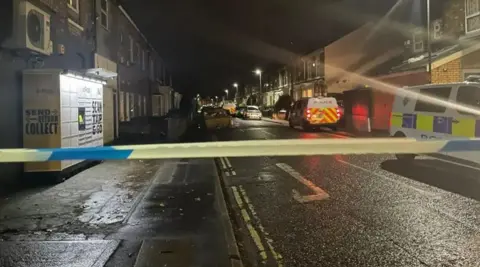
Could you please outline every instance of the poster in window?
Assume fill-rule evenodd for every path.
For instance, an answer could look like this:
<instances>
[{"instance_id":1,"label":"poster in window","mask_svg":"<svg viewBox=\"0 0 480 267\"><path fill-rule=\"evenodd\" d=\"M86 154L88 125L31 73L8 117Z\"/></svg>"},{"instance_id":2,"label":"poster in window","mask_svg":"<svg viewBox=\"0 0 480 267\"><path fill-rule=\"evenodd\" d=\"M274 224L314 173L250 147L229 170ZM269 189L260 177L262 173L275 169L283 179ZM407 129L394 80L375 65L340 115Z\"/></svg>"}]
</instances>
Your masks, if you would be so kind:
<instances>
[{"instance_id":1,"label":"poster in window","mask_svg":"<svg viewBox=\"0 0 480 267\"><path fill-rule=\"evenodd\" d=\"M79 107L78 110L78 130L80 131L84 131L86 129L85 118L85 107Z\"/></svg>"}]
</instances>

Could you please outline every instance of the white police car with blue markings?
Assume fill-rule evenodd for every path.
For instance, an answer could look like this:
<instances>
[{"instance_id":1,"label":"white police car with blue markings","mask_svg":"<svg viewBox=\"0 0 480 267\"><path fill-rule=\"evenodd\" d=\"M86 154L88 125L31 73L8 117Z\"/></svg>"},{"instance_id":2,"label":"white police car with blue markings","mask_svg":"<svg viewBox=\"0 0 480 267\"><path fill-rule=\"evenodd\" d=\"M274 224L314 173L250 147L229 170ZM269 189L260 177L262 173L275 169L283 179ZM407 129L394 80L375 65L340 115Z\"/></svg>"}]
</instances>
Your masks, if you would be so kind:
<instances>
[{"instance_id":1,"label":"white police car with blue markings","mask_svg":"<svg viewBox=\"0 0 480 267\"><path fill-rule=\"evenodd\" d=\"M445 84L429 84L399 89L394 101L390 121L390 135L394 137L405 137L414 138L422 140L437 139L449 140L457 139L480 138L480 76L469 76L465 82ZM480 164L480 152L472 151L466 152L442 152L443 155ZM412 154L398 154L397 158L403 160L413 160L416 155Z\"/></svg>"}]
</instances>

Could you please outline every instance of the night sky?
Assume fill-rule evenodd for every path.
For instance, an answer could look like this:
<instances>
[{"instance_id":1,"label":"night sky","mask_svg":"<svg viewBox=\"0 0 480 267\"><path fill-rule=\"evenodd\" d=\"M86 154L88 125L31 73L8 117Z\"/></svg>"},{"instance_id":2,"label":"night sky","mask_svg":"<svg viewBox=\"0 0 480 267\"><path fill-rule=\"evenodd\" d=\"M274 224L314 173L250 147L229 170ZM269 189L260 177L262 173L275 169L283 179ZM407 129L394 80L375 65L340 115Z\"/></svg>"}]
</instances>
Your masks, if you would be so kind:
<instances>
[{"instance_id":1,"label":"night sky","mask_svg":"<svg viewBox=\"0 0 480 267\"><path fill-rule=\"evenodd\" d=\"M174 88L182 92L199 93L206 95L220 95L224 88L231 88L231 84L236 81L243 85L247 83L255 83L258 79L251 73L256 66L264 69L275 68L294 54L305 54L328 44L366 22L386 13L397 0L121 0L122 4L165 61L174 76Z\"/></svg>"}]
</instances>

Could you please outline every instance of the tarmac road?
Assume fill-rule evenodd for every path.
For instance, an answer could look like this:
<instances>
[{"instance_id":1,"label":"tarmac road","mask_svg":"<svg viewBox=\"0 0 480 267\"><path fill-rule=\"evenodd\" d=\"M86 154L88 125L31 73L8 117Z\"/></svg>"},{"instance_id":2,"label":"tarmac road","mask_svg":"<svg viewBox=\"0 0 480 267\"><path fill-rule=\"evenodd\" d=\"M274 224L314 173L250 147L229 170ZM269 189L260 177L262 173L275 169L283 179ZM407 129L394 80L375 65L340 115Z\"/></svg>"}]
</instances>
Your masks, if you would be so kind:
<instances>
[{"instance_id":1,"label":"tarmac road","mask_svg":"<svg viewBox=\"0 0 480 267\"><path fill-rule=\"evenodd\" d=\"M412 164L406 164L396 161L393 155L358 155L352 156L337 155L327 156L259 157L217 159L223 171L223 178L234 213L247 266L265 265L272 266L480 266L480 234L479 230L480 212L480 169L462 166L422 155ZM302 138L350 138L343 134L329 131L305 133L287 126L266 121L250 121L235 119L234 129L217 132L213 138L221 141L236 140Z\"/></svg>"}]
</instances>

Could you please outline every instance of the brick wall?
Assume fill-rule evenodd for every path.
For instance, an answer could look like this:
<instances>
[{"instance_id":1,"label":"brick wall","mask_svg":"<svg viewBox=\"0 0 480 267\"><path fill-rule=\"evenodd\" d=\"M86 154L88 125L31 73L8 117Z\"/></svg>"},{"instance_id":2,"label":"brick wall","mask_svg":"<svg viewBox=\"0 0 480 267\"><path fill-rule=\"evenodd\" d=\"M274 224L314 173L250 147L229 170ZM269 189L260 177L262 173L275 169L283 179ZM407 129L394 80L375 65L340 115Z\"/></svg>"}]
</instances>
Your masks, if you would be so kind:
<instances>
[{"instance_id":1,"label":"brick wall","mask_svg":"<svg viewBox=\"0 0 480 267\"><path fill-rule=\"evenodd\" d=\"M462 68L461 59L456 59L454 60L449 62L443 65L436 68L432 69L432 83L446 83L459 82L463 81L462 74Z\"/></svg>"}]
</instances>

